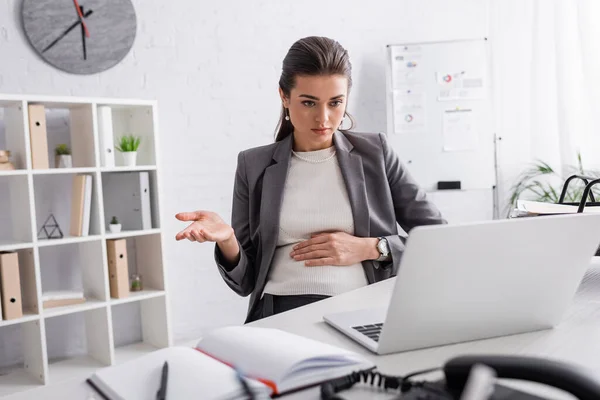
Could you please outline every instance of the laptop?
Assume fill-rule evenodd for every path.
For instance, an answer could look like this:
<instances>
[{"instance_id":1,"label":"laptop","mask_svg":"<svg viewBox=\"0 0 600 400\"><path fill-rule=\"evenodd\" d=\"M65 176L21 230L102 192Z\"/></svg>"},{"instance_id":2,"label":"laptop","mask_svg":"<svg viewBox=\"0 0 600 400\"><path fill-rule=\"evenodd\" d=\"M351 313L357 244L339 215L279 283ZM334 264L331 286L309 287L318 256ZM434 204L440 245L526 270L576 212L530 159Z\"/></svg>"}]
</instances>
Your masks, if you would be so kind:
<instances>
[{"instance_id":1,"label":"laptop","mask_svg":"<svg viewBox=\"0 0 600 400\"><path fill-rule=\"evenodd\" d=\"M501 220L449 225L420 226L411 230L400 265L388 307L380 309L365 309L324 315L324 321L378 355L552 328L559 323L570 304L600 242L600 214L572 214Z\"/></svg>"}]
</instances>

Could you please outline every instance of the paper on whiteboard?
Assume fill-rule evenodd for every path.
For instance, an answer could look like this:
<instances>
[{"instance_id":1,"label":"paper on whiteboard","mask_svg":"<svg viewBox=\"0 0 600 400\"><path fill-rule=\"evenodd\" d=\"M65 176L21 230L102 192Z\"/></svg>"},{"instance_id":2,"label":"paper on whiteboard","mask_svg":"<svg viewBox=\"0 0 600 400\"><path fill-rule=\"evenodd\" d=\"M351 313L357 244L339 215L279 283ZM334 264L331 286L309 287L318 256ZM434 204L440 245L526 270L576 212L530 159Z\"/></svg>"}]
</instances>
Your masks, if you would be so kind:
<instances>
[{"instance_id":1,"label":"paper on whiteboard","mask_svg":"<svg viewBox=\"0 0 600 400\"><path fill-rule=\"evenodd\" d=\"M457 151L471 151L476 149L478 144L478 138L477 131L474 125L473 111L470 109L453 109L444 111L443 120L443 149L448 152Z\"/></svg>"},{"instance_id":2,"label":"paper on whiteboard","mask_svg":"<svg viewBox=\"0 0 600 400\"><path fill-rule=\"evenodd\" d=\"M424 83L424 70L421 61L422 51L420 46L400 46L392 48L391 58L392 80L393 89L398 89L407 85L416 85Z\"/></svg>"},{"instance_id":3,"label":"paper on whiteboard","mask_svg":"<svg viewBox=\"0 0 600 400\"><path fill-rule=\"evenodd\" d=\"M395 90L393 94L393 105L394 127L395 133L404 133L421 131L425 129L425 93L420 91L415 91L407 89L403 89L401 90Z\"/></svg>"},{"instance_id":4,"label":"paper on whiteboard","mask_svg":"<svg viewBox=\"0 0 600 400\"><path fill-rule=\"evenodd\" d=\"M439 91L438 98L439 101L461 100L470 99L481 99L485 97L484 77L480 74L473 74L466 71L456 71L454 72L437 72L436 75Z\"/></svg>"}]
</instances>

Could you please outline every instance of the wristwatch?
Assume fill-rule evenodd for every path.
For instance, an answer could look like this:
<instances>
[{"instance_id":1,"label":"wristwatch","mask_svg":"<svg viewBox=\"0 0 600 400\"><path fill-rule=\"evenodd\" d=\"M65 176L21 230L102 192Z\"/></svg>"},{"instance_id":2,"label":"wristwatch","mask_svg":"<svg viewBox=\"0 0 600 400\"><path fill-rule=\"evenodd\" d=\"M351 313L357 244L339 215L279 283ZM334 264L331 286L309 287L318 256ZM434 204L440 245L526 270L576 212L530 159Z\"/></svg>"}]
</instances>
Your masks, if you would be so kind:
<instances>
[{"instance_id":1,"label":"wristwatch","mask_svg":"<svg viewBox=\"0 0 600 400\"><path fill-rule=\"evenodd\" d=\"M377 249L378 249L380 256L375 260L379 262L380 262L388 260L390 253L388 242L386 238L384 237L378 237Z\"/></svg>"}]
</instances>

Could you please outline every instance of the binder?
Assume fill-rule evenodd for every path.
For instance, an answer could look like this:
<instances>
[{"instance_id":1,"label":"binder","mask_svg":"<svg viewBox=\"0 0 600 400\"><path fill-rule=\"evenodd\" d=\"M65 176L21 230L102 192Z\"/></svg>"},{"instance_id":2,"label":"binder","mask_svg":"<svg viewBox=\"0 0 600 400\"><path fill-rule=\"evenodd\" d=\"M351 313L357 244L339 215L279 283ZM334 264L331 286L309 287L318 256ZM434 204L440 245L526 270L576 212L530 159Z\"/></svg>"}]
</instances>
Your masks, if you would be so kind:
<instances>
[{"instance_id":1,"label":"binder","mask_svg":"<svg viewBox=\"0 0 600 400\"><path fill-rule=\"evenodd\" d=\"M150 194L150 183L149 174L146 170L141 172L125 172L114 173L103 175L103 194L105 202L105 213L106 223L108 225L112 216L116 216L122 224L123 230L145 230L152 229L152 217Z\"/></svg>"},{"instance_id":2,"label":"binder","mask_svg":"<svg viewBox=\"0 0 600 400\"><path fill-rule=\"evenodd\" d=\"M100 151L102 166L107 167L115 167L114 146L114 135L113 130L112 109L108 106L98 106L98 114L97 112L98 121L100 144Z\"/></svg>"},{"instance_id":3,"label":"binder","mask_svg":"<svg viewBox=\"0 0 600 400\"><path fill-rule=\"evenodd\" d=\"M525 217L543 215L566 214L589 212L600 212L600 202L597 202L592 191L593 186L600 183L600 178L589 177L582 175L572 175L564 182L561 194L557 203L546 203L522 200L517 201L518 208L513 212L513 217ZM568 191L568 186L574 179L581 179L586 185L580 202L565 202L565 198Z\"/></svg>"},{"instance_id":4,"label":"binder","mask_svg":"<svg viewBox=\"0 0 600 400\"><path fill-rule=\"evenodd\" d=\"M71 195L71 204L70 227L69 232L71 236L88 236L89 232L91 205L92 178L91 175L84 175L80 174L73 177L73 181Z\"/></svg>"},{"instance_id":5,"label":"binder","mask_svg":"<svg viewBox=\"0 0 600 400\"><path fill-rule=\"evenodd\" d=\"M2 302L2 313L5 320L21 318L23 316L22 303L22 299L19 270L18 253L14 252L8 252L4 253L0 253L0 287Z\"/></svg>"},{"instance_id":6,"label":"binder","mask_svg":"<svg viewBox=\"0 0 600 400\"><path fill-rule=\"evenodd\" d=\"M107 248L107 253L109 273L110 294L112 298L123 298L128 297L129 293L128 268L127 252L126 243L126 239L106 240Z\"/></svg>"},{"instance_id":7,"label":"binder","mask_svg":"<svg viewBox=\"0 0 600 400\"><path fill-rule=\"evenodd\" d=\"M513 210L511 217L531 217L548 215L567 214L590 212L600 212L600 202L596 201L592 189L596 184L600 183L600 178L574 174L566 179L561 191L561 194L557 203L542 203L523 201L519 200L517 203L517 209ZM586 185L583 192L580 202L565 202L565 198L568 191L569 184L576 179L582 180ZM600 257L600 243L595 255Z\"/></svg>"},{"instance_id":8,"label":"binder","mask_svg":"<svg viewBox=\"0 0 600 400\"><path fill-rule=\"evenodd\" d=\"M45 107L42 105L29 105L28 108L29 124L32 165L32 169L49 169L49 161L48 144L46 122Z\"/></svg>"}]
</instances>

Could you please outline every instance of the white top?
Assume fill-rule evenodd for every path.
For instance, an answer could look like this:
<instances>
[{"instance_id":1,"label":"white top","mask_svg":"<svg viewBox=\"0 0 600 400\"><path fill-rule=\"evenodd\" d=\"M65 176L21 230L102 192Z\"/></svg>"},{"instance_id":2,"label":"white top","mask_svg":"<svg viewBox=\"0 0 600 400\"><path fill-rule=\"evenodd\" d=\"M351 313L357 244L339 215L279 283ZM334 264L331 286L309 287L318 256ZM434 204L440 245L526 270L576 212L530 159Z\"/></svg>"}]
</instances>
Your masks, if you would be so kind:
<instances>
[{"instance_id":1,"label":"white top","mask_svg":"<svg viewBox=\"0 0 600 400\"><path fill-rule=\"evenodd\" d=\"M311 234L327 231L342 231L354 236L354 223L350 203L335 151L335 146L326 149L308 152L293 152L283 193L278 240L268 281L263 292L275 295L298 295L307 294L334 295L368 285L361 262L348 266L328 266L308 267L304 265L305 261L296 261L290 255L293 245L311 238Z\"/></svg>"}]
</instances>

